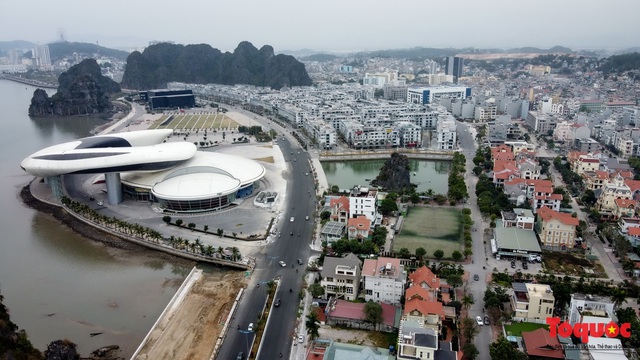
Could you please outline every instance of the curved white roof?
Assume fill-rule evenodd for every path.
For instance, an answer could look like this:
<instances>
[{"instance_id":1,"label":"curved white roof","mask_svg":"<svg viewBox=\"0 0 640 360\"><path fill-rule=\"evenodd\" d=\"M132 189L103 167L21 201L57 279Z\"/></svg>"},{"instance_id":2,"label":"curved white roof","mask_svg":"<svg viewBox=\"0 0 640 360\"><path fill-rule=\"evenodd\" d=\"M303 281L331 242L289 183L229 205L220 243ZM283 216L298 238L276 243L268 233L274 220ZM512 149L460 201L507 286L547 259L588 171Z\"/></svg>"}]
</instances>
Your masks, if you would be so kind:
<instances>
[{"instance_id":1,"label":"curved white roof","mask_svg":"<svg viewBox=\"0 0 640 360\"><path fill-rule=\"evenodd\" d=\"M191 173L172 177L153 186L152 193L158 198L168 200L200 200L230 194L236 192L240 187L240 181L222 174L210 173Z\"/></svg>"},{"instance_id":2,"label":"curved white roof","mask_svg":"<svg viewBox=\"0 0 640 360\"><path fill-rule=\"evenodd\" d=\"M172 131L171 130L150 130L129 132L120 134L93 136L52 146L39 151L31 155L22 161L21 166L26 172L36 176L50 176L77 173L103 173L129 171L155 171L172 167L192 157L198 151L194 144L185 142L161 143Z\"/></svg>"},{"instance_id":3,"label":"curved white roof","mask_svg":"<svg viewBox=\"0 0 640 360\"><path fill-rule=\"evenodd\" d=\"M156 184L167 181L172 178L188 174L203 173L208 173L219 174L240 181L240 187L248 185L263 178L266 172L265 168L256 161L232 155L224 154L216 152L207 152L197 151L193 157L187 161L173 168L154 172L130 172L121 174L121 181L127 185L150 189L155 189Z\"/></svg>"}]
</instances>

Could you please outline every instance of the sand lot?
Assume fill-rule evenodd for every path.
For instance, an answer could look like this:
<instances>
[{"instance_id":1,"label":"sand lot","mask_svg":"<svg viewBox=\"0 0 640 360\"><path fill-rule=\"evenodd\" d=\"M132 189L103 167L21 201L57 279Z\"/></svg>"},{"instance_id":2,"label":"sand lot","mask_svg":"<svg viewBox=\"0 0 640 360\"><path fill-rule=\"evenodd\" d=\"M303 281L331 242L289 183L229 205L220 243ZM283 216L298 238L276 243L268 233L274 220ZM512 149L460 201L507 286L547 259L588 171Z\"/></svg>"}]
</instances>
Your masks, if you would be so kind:
<instances>
[{"instance_id":1,"label":"sand lot","mask_svg":"<svg viewBox=\"0 0 640 360\"><path fill-rule=\"evenodd\" d=\"M217 273L205 274L195 281L191 289L180 303L171 307L150 335L146 343L135 359L207 359L211 356L216 341L220 335L225 321L237 294L240 288L246 285L243 272L229 271L223 274Z\"/></svg>"}]
</instances>

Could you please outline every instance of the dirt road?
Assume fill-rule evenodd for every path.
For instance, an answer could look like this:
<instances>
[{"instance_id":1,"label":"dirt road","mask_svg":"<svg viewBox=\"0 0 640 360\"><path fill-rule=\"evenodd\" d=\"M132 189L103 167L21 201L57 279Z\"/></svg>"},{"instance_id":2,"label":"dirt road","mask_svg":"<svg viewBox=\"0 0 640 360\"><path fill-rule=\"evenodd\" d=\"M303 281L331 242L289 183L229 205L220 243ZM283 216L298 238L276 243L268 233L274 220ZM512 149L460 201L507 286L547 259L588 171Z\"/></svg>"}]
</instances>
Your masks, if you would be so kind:
<instances>
[{"instance_id":1,"label":"dirt road","mask_svg":"<svg viewBox=\"0 0 640 360\"><path fill-rule=\"evenodd\" d=\"M205 274L195 281L191 289L180 302L171 307L151 333L144 346L135 358L140 360L153 359L208 359L213 351L216 341L220 335L225 321L237 294L240 289L246 285L242 272L229 272L223 273Z\"/></svg>"}]
</instances>

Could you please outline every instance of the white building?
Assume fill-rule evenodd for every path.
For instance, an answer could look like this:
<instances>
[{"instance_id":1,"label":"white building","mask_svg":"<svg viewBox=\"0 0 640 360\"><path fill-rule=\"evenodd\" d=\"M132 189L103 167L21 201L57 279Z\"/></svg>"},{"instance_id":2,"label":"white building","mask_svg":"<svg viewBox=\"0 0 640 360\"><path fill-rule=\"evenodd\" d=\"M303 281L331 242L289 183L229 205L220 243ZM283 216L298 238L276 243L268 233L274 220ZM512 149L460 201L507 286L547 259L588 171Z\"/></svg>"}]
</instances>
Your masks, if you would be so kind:
<instances>
[{"instance_id":1,"label":"white building","mask_svg":"<svg viewBox=\"0 0 640 360\"><path fill-rule=\"evenodd\" d=\"M398 70L393 72L379 73L365 73L365 77L363 79L363 85L371 85L377 88L382 88L386 84L398 79Z\"/></svg>"},{"instance_id":2,"label":"white building","mask_svg":"<svg viewBox=\"0 0 640 360\"><path fill-rule=\"evenodd\" d=\"M461 99L465 99L471 96L471 87L418 87L416 88L408 88L407 102L418 104L431 104L437 102L442 98Z\"/></svg>"},{"instance_id":3,"label":"white building","mask_svg":"<svg viewBox=\"0 0 640 360\"><path fill-rule=\"evenodd\" d=\"M305 123L305 129L312 139L313 138L315 140L319 148L324 149L329 149L333 148L336 144L337 136L336 130L332 126L321 120L318 119L314 120L310 120Z\"/></svg>"},{"instance_id":4,"label":"white building","mask_svg":"<svg viewBox=\"0 0 640 360\"><path fill-rule=\"evenodd\" d=\"M437 127L437 150L455 150L457 147L457 126L454 118L450 114L445 116L440 116Z\"/></svg>"},{"instance_id":5,"label":"white building","mask_svg":"<svg viewBox=\"0 0 640 360\"><path fill-rule=\"evenodd\" d=\"M400 264L400 259L394 258L380 257L376 259L366 259L363 266L362 276L364 281L365 297L365 301L372 300L376 302L383 302L399 306L401 298L404 294L407 274L403 265Z\"/></svg>"},{"instance_id":6,"label":"white building","mask_svg":"<svg viewBox=\"0 0 640 360\"><path fill-rule=\"evenodd\" d=\"M364 215L373 223L375 223L377 215L376 205L377 197L377 191L364 187L356 187L351 190L351 195L349 198L349 217L353 218L359 215Z\"/></svg>"},{"instance_id":7,"label":"white building","mask_svg":"<svg viewBox=\"0 0 640 360\"><path fill-rule=\"evenodd\" d=\"M324 261L323 268L321 272L321 285L325 290L325 298L332 296L351 301L355 300L358 296L360 283L361 271L361 260L355 255L351 253L342 258L326 256Z\"/></svg>"},{"instance_id":8,"label":"white building","mask_svg":"<svg viewBox=\"0 0 640 360\"><path fill-rule=\"evenodd\" d=\"M421 144L422 138L422 128L419 126L407 121L401 122L396 122L396 130L398 131L398 135L400 139L400 147L417 147Z\"/></svg>"},{"instance_id":9,"label":"white building","mask_svg":"<svg viewBox=\"0 0 640 360\"><path fill-rule=\"evenodd\" d=\"M614 302L608 297L591 295L579 294L572 294L567 321L572 325L582 322L583 313L586 313L591 316L610 317L614 314Z\"/></svg>"}]
</instances>

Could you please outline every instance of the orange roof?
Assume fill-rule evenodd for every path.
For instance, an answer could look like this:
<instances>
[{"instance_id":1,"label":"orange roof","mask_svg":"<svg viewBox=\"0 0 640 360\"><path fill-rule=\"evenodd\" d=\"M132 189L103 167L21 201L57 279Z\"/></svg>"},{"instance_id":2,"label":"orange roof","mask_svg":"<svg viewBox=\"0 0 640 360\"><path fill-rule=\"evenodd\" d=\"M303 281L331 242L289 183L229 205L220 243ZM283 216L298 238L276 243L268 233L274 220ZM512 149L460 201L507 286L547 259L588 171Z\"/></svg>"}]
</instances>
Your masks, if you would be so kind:
<instances>
[{"instance_id":1,"label":"orange roof","mask_svg":"<svg viewBox=\"0 0 640 360\"><path fill-rule=\"evenodd\" d=\"M596 169L595 174L598 179L605 180L609 178L609 174L607 171L597 170Z\"/></svg>"},{"instance_id":2,"label":"orange roof","mask_svg":"<svg viewBox=\"0 0 640 360\"><path fill-rule=\"evenodd\" d=\"M552 337L549 331L542 328L528 332L523 331L522 336L525 346L527 354L531 356L545 358L564 359L564 355L559 341L556 337Z\"/></svg>"},{"instance_id":3,"label":"orange roof","mask_svg":"<svg viewBox=\"0 0 640 360\"><path fill-rule=\"evenodd\" d=\"M640 180L625 179L624 182L630 189L633 192L640 190Z\"/></svg>"},{"instance_id":4,"label":"orange roof","mask_svg":"<svg viewBox=\"0 0 640 360\"><path fill-rule=\"evenodd\" d=\"M551 209L546 206L542 206L537 213L540 217L544 223L545 222L555 219L565 224L565 225L569 225L578 226L579 224L579 219L571 216L573 215L566 213L558 212Z\"/></svg>"},{"instance_id":5,"label":"orange roof","mask_svg":"<svg viewBox=\"0 0 640 360\"><path fill-rule=\"evenodd\" d=\"M636 202L635 200L623 199L615 199L615 201L616 205L620 208L635 208Z\"/></svg>"},{"instance_id":6,"label":"orange roof","mask_svg":"<svg viewBox=\"0 0 640 360\"><path fill-rule=\"evenodd\" d=\"M355 227L357 230L368 231L370 230L371 221L364 215L360 215L354 218L349 218L347 224L347 228Z\"/></svg>"},{"instance_id":7,"label":"orange roof","mask_svg":"<svg viewBox=\"0 0 640 360\"><path fill-rule=\"evenodd\" d=\"M434 289L440 289L440 279L426 266L422 266L414 271L413 273L409 274L409 278L415 287L415 285L422 286L422 284L426 284L429 288Z\"/></svg>"},{"instance_id":8,"label":"orange roof","mask_svg":"<svg viewBox=\"0 0 640 360\"><path fill-rule=\"evenodd\" d=\"M379 269L386 266L386 264L391 264L393 268L398 272L400 268L400 259L397 258L379 257L376 259L366 259L364 262L362 272L362 276L377 276L379 273Z\"/></svg>"},{"instance_id":9,"label":"orange roof","mask_svg":"<svg viewBox=\"0 0 640 360\"><path fill-rule=\"evenodd\" d=\"M415 285L417 286L412 286L408 288L405 292L405 299L408 300L415 298L418 298L424 300L430 301L434 301L436 300L434 294L430 292L426 289L420 286Z\"/></svg>"},{"instance_id":10,"label":"orange roof","mask_svg":"<svg viewBox=\"0 0 640 360\"><path fill-rule=\"evenodd\" d=\"M339 198L332 198L330 202L330 207L332 207L332 208L337 204L346 211L349 212L349 200L348 198L344 196L340 196Z\"/></svg>"},{"instance_id":11,"label":"orange roof","mask_svg":"<svg viewBox=\"0 0 640 360\"><path fill-rule=\"evenodd\" d=\"M404 314L406 315L415 310L419 311L423 316L434 314L440 316L441 318L444 317L444 312L442 303L435 301L430 301L422 300L418 298L414 298L405 302Z\"/></svg>"},{"instance_id":12,"label":"orange roof","mask_svg":"<svg viewBox=\"0 0 640 360\"><path fill-rule=\"evenodd\" d=\"M628 230L628 234L631 236L640 236L640 227L629 227Z\"/></svg>"},{"instance_id":13,"label":"orange roof","mask_svg":"<svg viewBox=\"0 0 640 360\"><path fill-rule=\"evenodd\" d=\"M623 177L625 179L633 179L634 175L632 171L620 171L619 173L621 177Z\"/></svg>"}]
</instances>

